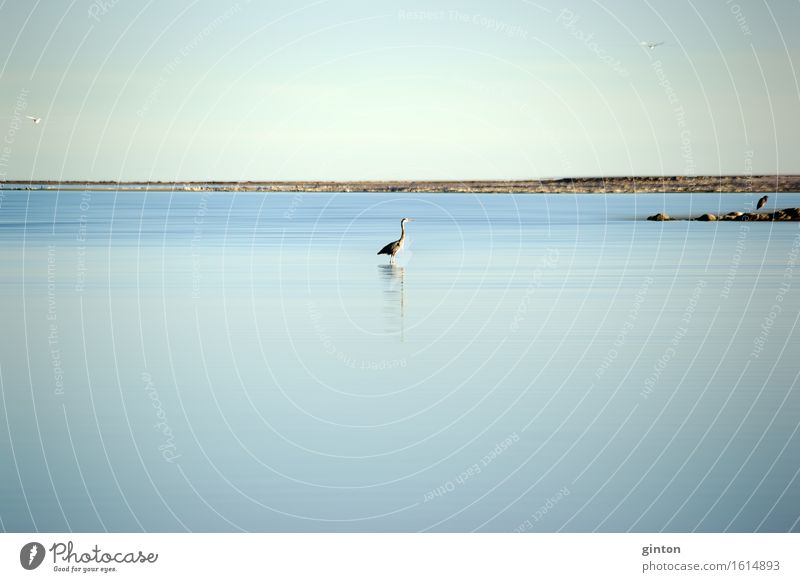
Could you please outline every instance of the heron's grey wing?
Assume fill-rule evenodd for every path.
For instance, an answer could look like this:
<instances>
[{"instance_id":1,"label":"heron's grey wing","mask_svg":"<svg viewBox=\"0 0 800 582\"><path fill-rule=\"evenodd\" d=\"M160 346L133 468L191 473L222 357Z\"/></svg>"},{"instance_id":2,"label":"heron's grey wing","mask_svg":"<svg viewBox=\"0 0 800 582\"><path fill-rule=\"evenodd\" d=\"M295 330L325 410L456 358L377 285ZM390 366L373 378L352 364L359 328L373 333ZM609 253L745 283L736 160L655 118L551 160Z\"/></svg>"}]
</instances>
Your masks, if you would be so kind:
<instances>
[{"instance_id":1,"label":"heron's grey wing","mask_svg":"<svg viewBox=\"0 0 800 582\"><path fill-rule=\"evenodd\" d=\"M391 254L393 248L396 243L396 241L390 243L385 246L379 251L378 251L377 255L386 254Z\"/></svg>"}]
</instances>

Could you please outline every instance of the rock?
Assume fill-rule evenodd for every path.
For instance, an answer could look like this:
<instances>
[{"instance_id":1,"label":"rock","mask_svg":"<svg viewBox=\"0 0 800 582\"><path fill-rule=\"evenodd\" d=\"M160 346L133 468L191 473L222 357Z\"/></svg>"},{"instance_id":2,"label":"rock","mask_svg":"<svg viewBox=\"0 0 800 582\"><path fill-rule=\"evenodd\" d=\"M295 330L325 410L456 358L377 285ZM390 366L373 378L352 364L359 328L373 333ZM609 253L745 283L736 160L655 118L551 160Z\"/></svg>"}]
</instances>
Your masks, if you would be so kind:
<instances>
[{"instance_id":1,"label":"rock","mask_svg":"<svg viewBox=\"0 0 800 582\"><path fill-rule=\"evenodd\" d=\"M719 216L709 213L704 214L696 218L689 220L704 221L716 221L720 220L735 221L793 221L800 222L800 208L786 208L781 210L777 210L773 212L752 212L744 213L736 211ZM655 215L647 217L647 220L654 221L663 221L682 220L680 219L675 219L666 214L660 213Z\"/></svg>"},{"instance_id":2,"label":"rock","mask_svg":"<svg viewBox=\"0 0 800 582\"><path fill-rule=\"evenodd\" d=\"M796 221L800 220L800 209L788 208L790 209L779 210L771 214L771 220L776 221Z\"/></svg>"}]
</instances>

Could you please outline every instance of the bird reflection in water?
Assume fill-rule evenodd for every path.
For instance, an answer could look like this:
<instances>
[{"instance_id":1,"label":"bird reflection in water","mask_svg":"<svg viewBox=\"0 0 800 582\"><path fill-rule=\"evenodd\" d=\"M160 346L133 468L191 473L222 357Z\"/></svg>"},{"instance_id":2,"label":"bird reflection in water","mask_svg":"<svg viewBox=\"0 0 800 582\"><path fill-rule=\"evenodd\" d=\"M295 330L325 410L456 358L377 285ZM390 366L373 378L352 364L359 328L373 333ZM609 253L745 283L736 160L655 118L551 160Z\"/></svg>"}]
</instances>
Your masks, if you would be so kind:
<instances>
[{"instance_id":1,"label":"bird reflection in water","mask_svg":"<svg viewBox=\"0 0 800 582\"><path fill-rule=\"evenodd\" d=\"M402 343L404 339L405 295L405 267L394 263L378 265L379 272L385 284L384 292L386 301L384 310L387 314L390 327L389 332L398 334Z\"/></svg>"}]
</instances>

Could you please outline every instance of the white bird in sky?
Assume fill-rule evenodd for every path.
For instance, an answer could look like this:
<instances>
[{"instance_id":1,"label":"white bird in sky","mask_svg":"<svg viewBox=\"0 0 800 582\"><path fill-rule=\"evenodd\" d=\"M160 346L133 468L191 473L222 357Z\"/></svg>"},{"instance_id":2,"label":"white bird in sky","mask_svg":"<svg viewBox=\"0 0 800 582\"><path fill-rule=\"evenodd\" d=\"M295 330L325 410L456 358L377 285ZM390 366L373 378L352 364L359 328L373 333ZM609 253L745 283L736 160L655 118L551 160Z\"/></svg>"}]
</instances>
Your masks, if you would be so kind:
<instances>
[{"instance_id":1,"label":"white bird in sky","mask_svg":"<svg viewBox=\"0 0 800 582\"><path fill-rule=\"evenodd\" d=\"M648 48L651 50L655 49L657 46L661 46L665 43L662 41L655 42L651 41L642 41L641 40L640 45Z\"/></svg>"},{"instance_id":2,"label":"white bird in sky","mask_svg":"<svg viewBox=\"0 0 800 582\"><path fill-rule=\"evenodd\" d=\"M42 118L26 115L25 117L33 121L34 124L39 124L42 120Z\"/></svg>"}]
</instances>

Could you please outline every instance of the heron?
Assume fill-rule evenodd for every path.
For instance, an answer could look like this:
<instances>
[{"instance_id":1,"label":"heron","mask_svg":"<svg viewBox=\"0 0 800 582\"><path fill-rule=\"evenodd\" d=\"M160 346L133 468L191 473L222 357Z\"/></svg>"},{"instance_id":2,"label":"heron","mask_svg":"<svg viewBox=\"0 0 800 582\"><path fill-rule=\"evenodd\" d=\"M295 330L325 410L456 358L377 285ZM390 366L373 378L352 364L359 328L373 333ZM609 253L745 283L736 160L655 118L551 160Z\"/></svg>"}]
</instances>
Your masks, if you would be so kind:
<instances>
[{"instance_id":1,"label":"heron","mask_svg":"<svg viewBox=\"0 0 800 582\"><path fill-rule=\"evenodd\" d=\"M404 246L405 236L405 223L415 219L410 218L401 218L401 237L396 241L390 243L383 247L377 254L378 255L385 254L390 256L390 263L394 262L395 256Z\"/></svg>"},{"instance_id":2,"label":"heron","mask_svg":"<svg viewBox=\"0 0 800 582\"><path fill-rule=\"evenodd\" d=\"M35 124L39 124L42 120L42 118L26 115L25 117L31 120Z\"/></svg>"},{"instance_id":3,"label":"heron","mask_svg":"<svg viewBox=\"0 0 800 582\"><path fill-rule=\"evenodd\" d=\"M769 196L765 195L758 200L756 210L760 209L765 206L768 200L768 197Z\"/></svg>"},{"instance_id":4,"label":"heron","mask_svg":"<svg viewBox=\"0 0 800 582\"><path fill-rule=\"evenodd\" d=\"M655 48L664 44L664 42L662 41L655 42L651 41L643 41L639 44L651 50L654 50Z\"/></svg>"}]
</instances>

